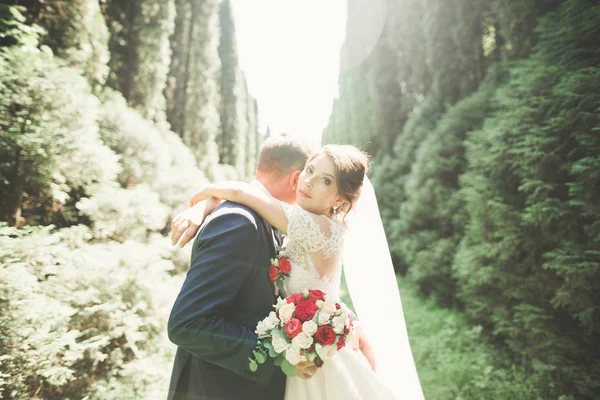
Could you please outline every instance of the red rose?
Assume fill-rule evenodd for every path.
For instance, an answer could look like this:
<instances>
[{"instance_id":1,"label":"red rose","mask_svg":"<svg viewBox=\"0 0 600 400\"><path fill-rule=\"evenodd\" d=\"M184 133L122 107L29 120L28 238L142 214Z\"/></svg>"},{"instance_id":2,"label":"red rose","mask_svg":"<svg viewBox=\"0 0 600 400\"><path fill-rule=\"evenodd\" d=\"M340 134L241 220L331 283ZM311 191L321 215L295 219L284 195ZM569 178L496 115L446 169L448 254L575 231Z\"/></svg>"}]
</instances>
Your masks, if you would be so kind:
<instances>
[{"instance_id":1,"label":"red rose","mask_svg":"<svg viewBox=\"0 0 600 400\"><path fill-rule=\"evenodd\" d=\"M291 303L297 305L299 301L304 300L304 298L302 294L300 293L296 293L287 297L286 300L288 304Z\"/></svg>"},{"instance_id":2,"label":"red rose","mask_svg":"<svg viewBox=\"0 0 600 400\"><path fill-rule=\"evenodd\" d=\"M272 265L269 268L269 273L268 271L269 279L272 283L275 283L280 273L278 268Z\"/></svg>"},{"instance_id":3,"label":"red rose","mask_svg":"<svg viewBox=\"0 0 600 400\"><path fill-rule=\"evenodd\" d=\"M316 357L314 361L315 366L318 368L319 368L324 364L323 360L319 357Z\"/></svg>"},{"instance_id":4,"label":"red rose","mask_svg":"<svg viewBox=\"0 0 600 400\"><path fill-rule=\"evenodd\" d=\"M290 263L288 259L284 257L280 257L278 260L279 267L282 273L287 274L291 271L291 267Z\"/></svg>"},{"instance_id":5,"label":"red rose","mask_svg":"<svg viewBox=\"0 0 600 400\"><path fill-rule=\"evenodd\" d=\"M324 346L333 344L335 340L336 336L331 326L326 325L324 326L320 326L317 330L315 334L315 340L320 344Z\"/></svg>"},{"instance_id":6,"label":"red rose","mask_svg":"<svg viewBox=\"0 0 600 400\"><path fill-rule=\"evenodd\" d=\"M297 303L294 313L296 317L302 321L306 321L311 320L314 316L318 309L318 308L314 302L307 300L302 300Z\"/></svg>"},{"instance_id":7,"label":"red rose","mask_svg":"<svg viewBox=\"0 0 600 400\"><path fill-rule=\"evenodd\" d=\"M320 290L308 290L309 294L307 300L309 300L315 302L318 300L320 300L324 301L325 299L325 293Z\"/></svg>"},{"instance_id":8,"label":"red rose","mask_svg":"<svg viewBox=\"0 0 600 400\"><path fill-rule=\"evenodd\" d=\"M343 336L339 336L338 338L337 345L337 349L339 350L344 347L345 347L345 337Z\"/></svg>"},{"instance_id":9,"label":"red rose","mask_svg":"<svg viewBox=\"0 0 600 400\"><path fill-rule=\"evenodd\" d=\"M295 318L291 318L285 326L284 329L290 338L293 338L302 332L302 323L299 319Z\"/></svg>"},{"instance_id":10,"label":"red rose","mask_svg":"<svg viewBox=\"0 0 600 400\"><path fill-rule=\"evenodd\" d=\"M338 311L341 307L339 303L336 303L335 306L337 310L338 308Z\"/></svg>"}]
</instances>

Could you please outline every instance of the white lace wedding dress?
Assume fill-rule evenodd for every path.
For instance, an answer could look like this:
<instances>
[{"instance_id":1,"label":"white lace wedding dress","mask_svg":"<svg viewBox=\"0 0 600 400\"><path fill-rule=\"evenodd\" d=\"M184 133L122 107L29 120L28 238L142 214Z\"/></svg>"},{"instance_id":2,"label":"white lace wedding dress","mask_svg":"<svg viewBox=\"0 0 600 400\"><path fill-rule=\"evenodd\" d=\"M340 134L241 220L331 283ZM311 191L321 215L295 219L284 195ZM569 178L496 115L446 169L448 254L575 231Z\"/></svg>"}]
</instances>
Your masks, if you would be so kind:
<instances>
[{"instance_id":1,"label":"white lace wedding dress","mask_svg":"<svg viewBox=\"0 0 600 400\"><path fill-rule=\"evenodd\" d=\"M342 269L341 254L345 229L343 224L330 220L328 230L321 226L304 210L299 207L281 203L288 220L288 230L284 244L285 250L283 254L289 259L292 267L290 277L286 282L286 290L288 294L300 292L306 289L320 289L332 298L339 299ZM287 377L285 400L344 400L375 399L389 400L397 398L381 382L373 371L362 353L347 347L342 349L333 357L325 361L312 378L306 379L295 377ZM327 274L319 274L316 265L322 270L326 265Z\"/></svg>"}]
</instances>

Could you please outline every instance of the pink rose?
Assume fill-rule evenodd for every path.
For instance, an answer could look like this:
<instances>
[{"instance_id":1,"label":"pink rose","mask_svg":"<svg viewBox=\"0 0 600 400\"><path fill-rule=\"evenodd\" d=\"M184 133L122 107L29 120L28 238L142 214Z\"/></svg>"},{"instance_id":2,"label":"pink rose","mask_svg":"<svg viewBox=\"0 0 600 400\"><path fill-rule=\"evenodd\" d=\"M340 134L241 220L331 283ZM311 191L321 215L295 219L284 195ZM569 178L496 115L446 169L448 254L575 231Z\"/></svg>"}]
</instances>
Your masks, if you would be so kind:
<instances>
[{"instance_id":1,"label":"pink rose","mask_svg":"<svg viewBox=\"0 0 600 400\"><path fill-rule=\"evenodd\" d=\"M295 337L301 332L302 332L302 323L299 319L295 318L291 318L285 326L284 329L290 338L294 338Z\"/></svg>"},{"instance_id":2,"label":"pink rose","mask_svg":"<svg viewBox=\"0 0 600 400\"><path fill-rule=\"evenodd\" d=\"M308 290L309 294L307 300L309 300L315 302L318 300L320 300L324 301L325 299L325 293L320 290Z\"/></svg>"},{"instance_id":3,"label":"pink rose","mask_svg":"<svg viewBox=\"0 0 600 400\"><path fill-rule=\"evenodd\" d=\"M286 298L287 304L292 303L296 305L301 301L305 299L301 293L294 293Z\"/></svg>"}]
</instances>

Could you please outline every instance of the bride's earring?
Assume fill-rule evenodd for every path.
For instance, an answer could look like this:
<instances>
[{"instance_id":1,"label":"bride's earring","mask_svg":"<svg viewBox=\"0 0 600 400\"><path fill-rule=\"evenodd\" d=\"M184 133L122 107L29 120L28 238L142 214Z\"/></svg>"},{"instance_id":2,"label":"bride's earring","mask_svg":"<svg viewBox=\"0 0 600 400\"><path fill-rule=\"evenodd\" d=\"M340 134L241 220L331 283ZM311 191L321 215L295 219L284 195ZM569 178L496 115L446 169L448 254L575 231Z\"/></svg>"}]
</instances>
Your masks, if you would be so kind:
<instances>
[{"instance_id":1,"label":"bride's earring","mask_svg":"<svg viewBox=\"0 0 600 400\"><path fill-rule=\"evenodd\" d=\"M340 207L341 206L335 206L331 209L333 209L333 214L337 214L337 212Z\"/></svg>"}]
</instances>

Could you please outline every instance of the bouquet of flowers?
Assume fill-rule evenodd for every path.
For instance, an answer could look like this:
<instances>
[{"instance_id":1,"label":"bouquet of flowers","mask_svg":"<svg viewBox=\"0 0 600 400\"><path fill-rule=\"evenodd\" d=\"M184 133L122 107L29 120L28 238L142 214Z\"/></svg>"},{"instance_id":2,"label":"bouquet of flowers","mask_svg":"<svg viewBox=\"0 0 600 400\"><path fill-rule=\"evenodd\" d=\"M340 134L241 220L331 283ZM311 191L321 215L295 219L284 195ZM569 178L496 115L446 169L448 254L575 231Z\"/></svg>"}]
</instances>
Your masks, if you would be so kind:
<instances>
[{"instance_id":1,"label":"bouquet of flowers","mask_svg":"<svg viewBox=\"0 0 600 400\"><path fill-rule=\"evenodd\" d=\"M296 376L296 364L303 361L312 361L318 367L322 366L325 359L330 358L352 340L353 325L346 309L341 304L329 300L321 290L306 290L301 293L295 293L283 299L279 298L272 312L257 325L258 344L253 351L254 358L250 358L250 370L256 371L259 364L264 363L268 357L274 358L275 365L280 366L287 376Z\"/></svg>"}]
</instances>

